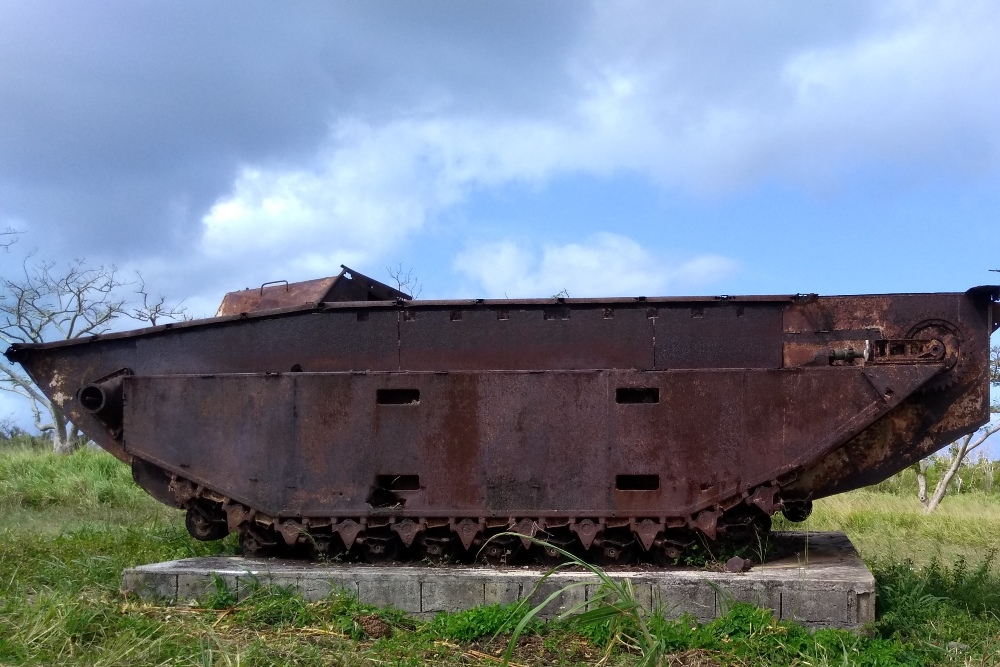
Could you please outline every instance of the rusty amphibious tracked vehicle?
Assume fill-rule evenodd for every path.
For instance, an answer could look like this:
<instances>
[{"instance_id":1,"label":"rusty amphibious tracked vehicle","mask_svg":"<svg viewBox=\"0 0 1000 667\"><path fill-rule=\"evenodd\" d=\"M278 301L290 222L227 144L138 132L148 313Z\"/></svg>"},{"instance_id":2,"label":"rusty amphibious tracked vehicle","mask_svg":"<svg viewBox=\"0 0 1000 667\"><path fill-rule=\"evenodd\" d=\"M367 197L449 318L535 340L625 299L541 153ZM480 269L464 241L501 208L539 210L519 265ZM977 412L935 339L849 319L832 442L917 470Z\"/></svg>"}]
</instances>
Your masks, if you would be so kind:
<instances>
[{"instance_id":1,"label":"rusty amphibious tracked vehicle","mask_svg":"<svg viewBox=\"0 0 1000 667\"><path fill-rule=\"evenodd\" d=\"M162 503L185 509L188 529L197 539L212 540L238 530L244 553L350 554L374 561L422 557L471 558L499 531L535 535L604 563L672 560L699 534L712 538L768 529L773 512L802 521L815 499L878 482L988 421L990 334L1000 326L1000 287L981 287L958 293L818 297L814 295L728 297L413 301L408 295L346 268L337 277L229 293L216 317L66 342L12 346L7 352L94 442L132 466L134 481ZM491 540L482 552L493 562L515 558L521 539Z\"/></svg>"}]
</instances>

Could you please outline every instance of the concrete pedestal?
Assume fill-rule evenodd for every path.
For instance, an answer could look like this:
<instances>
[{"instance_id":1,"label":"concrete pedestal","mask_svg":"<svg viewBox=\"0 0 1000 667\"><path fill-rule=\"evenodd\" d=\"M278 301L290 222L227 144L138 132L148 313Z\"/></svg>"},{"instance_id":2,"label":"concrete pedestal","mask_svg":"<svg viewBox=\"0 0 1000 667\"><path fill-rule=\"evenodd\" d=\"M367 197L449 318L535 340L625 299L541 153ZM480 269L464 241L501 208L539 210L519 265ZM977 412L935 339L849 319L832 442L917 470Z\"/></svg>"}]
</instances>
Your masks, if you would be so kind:
<instances>
[{"instance_id":1,"label":"concrete pedestal","mask_svg":"<svg viewBox=\"0 0 1000 667\"><path fill-rule=\"evenodd\" d=\"M429 617L441 611L457 611L480 605L514 602L528 596L539 602L557 589L579 580L587 583L562 595L546 610L549 617L591 597L600 585L596 578L583 571L557 572L535 590L546 570L536 567L491 568L479 566L409 564L392 566L305 563L296 561L231 557L185 559L136 567L124 571L123 589L133 595L188 605L215 592L214 576L221 577L238 596L245 595L250 581L289 587L311 600L323 599L334 589L343 589L367 604L394 607L420 617ZM688 612L700 620L709 620L723 613L730 601L748 602L772 610L776 618L795 621L810 627L855 628L874 620L874 578L844 533L776 533L773 538L787 555L743 573L674 569L633 568L608 570L612 577L630 579L641 604L662 609L668 617Z\"/></svg>"}]
</instances>

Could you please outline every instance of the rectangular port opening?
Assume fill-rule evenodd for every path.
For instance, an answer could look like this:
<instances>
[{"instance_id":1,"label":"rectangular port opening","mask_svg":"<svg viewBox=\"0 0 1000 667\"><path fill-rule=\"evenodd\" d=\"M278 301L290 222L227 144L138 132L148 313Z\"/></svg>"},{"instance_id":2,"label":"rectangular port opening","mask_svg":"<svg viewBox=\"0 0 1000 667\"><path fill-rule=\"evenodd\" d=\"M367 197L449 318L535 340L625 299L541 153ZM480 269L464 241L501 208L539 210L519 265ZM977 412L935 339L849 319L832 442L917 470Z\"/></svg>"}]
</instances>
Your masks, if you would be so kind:
<instances>
[{"instance_id":1,"label":"rectangular port opening","mask_svg":"<svg viewBox=\"0 0 1000 667\"><path fill-rule=\"evenodd\" d=\"M543 309L543 320L566 320L570 319L570 309L567 307L552 307Z\"/></svg>"},{"instance_id":2,"label":"rectangular port opening","mask_svg":"<svg viewBox=\"0 0 1000 667\"><path fill-rule=\"evenodd\" d=\"M420 489L419 475L392 475L386 474L376 476L376 487L389 491L414 491Z\"/></svg>"},{"instance_id":3,"label":"rectangular port opening","mask_svg":"<svg viewBox=\"0 0 1000 667\"><path fill-rule=\"evenodd\" d=\"M659 388L653 388L620 387L616 389L616 402L620 404L655 404L659 402Z\"/></svg>"},{"instance_id":4,"label":"rectangular port opening","mask_svg":"<svg viewBox=\"0 0 1000 667\"><path fill-rule=\"evenodd\" d=\"M419 403L420 393L418 389L378 389L376 392L376 402L380 405L413 405Z\"/></svg>"},{"instance_id":5,"label":"rectangular port opening","mask_svg":"<svg viewBox=\"0 0 1000 667\"><path fill-rule=\"evenodd\" d=\"M659 475L653 474L622 474L615 477L615 489L625 491L654 491L659 489Z\"/></svg>"}]
</instances>

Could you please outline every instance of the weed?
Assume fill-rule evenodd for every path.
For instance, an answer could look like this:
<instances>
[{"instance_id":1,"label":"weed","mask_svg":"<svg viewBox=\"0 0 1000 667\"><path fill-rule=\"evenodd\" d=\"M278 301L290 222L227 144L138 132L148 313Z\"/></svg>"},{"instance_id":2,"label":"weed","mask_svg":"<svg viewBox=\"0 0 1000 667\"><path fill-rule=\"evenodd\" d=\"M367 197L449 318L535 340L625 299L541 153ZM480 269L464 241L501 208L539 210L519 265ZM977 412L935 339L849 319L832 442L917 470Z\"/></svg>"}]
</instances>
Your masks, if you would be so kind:
<instances>
[{"instance_id":1,"label":"weed","mask_svg":"<svg viewBox=\"0 0 1000 667\"><path fill-rule=\"evenodd\" d=\"M595 595L558 616L555 621L605 647L604 661L617 649L638 655L638 665L665 665L671 653L700 649L729 656L745 664L791 665L796 664L836 664L890 667L907 667L921 664L921 657L891 631L886 637L867 638L842 630L827 630L813 634L801 626L775 620L770 611L744 603L728 601L726 614L706 624L699 624L687 615L671 620L666 618L662 608L649 610L639 604L629 579L613 579L600 568L538 538L525 538L543 547L556 549L568 562L550 569L536 585L535 592L547 578L564 567L580 568L596 576L600 583ZM553 592L533 608L525 610L511 637L504 658L505 664L509 662L519 635L528 623L534 621L547 606L570 589L583 584L575 582Z\"/></svg>"},{"instance_id":2,"label":"weed","mask_svg":"<svg viewBox=\"0 0 1000 667\"><path fill-rule=\"evenodd\" d=\"M205 599L205 603L208 608L225 610L233 608L238 602L235 591L231 590L226 580L217 574L213 573L212 580L214 591Z\"/></svg>"},{"instance_id":3,"label":"weed","mask_svg":"<svg viewBox=\"0 0 1000 667\"><path fill-rule=\"evenodd\" d=\"M510 604L498 604L475 607L471 609L454 613L439 613L433 620L430 627L432 631L441 638L467 642L513 633L525 610L523 605L516 603ZM536 619L522 629L521 634L534 634L540 632L544 627L542 623Z\"/></svg>"},{"instance_id":4,"label":"weed","mask_svg":"<svg viewBox=\"0 0 1000 667\"><path fill-rule=\"evenodd\" d=\"M766 562L773 554L774 547L768 535L754 535L741 540L712 541L699 534L696 541L686 547L678 558L674 559L674 564L687 567L704 568L717 568L733 557L739 557L749 559L757 563Z\"/></svg>"}]
</instances>

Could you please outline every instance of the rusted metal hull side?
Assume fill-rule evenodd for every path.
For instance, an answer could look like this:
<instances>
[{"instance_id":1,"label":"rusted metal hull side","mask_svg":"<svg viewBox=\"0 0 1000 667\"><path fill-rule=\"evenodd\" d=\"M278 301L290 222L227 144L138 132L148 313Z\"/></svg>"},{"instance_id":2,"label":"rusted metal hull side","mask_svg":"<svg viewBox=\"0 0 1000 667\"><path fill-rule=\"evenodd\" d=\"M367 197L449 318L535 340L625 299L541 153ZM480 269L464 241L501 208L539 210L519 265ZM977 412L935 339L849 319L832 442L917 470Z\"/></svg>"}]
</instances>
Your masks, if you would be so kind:
<instances>
[{"instance_id":1,"label":"rusted metal hull side","mask_svg":"<svg viewBox=\"0 0 1000 667\"><path fill-rule=\"evenodd\" d=\"M788 486L788 495L797 493L818 498L877 483L988 422L990 397L989 368L990 334L1000 326L1000 308L997 304L998 287L983 287L961 294L942 294L843 298L822 309L815 303L795 304L786 309L784 324L786 341L793 337L862 329L878 330L886 338L938 337L947 341L949 369L933 379L919 392L861 433L814 465L800 471L797 480Z\"/></svg>"},{"instance_id":2,"label":"rusted metal hull side","mask_svg":"<svg viewBox=\"0 0 1000 667\"><path fill-rule=\"evenodd\" d=\"M892 408L862 368L829 369L608 371L239 374L130 377L126 380L125 451L272 516L363 516L373 510L367 498L383 477L410 476L416 488L399 491L398 517L494 514L525 516L663 516L685 519L708 507L743 500L742 492L769 484L818 459ZM927 365L893 374L892 385L903 399L923 384L939 367ZM655 402L629 402L628 391L655 396ZM407 397L413 402L383 402L386 391ZM760 396L781 397L763 408ZM838 401L822 401L831 392Z\"/></svg>"},{"instance_id":3,"label":"rusted metal hull side","mask_svg":"<svg viewBox=\"0 0 1000 667\"><path fill-rule=\"evenodd\" d=\"M457 542L467 549L499 529L569 535L580 546L614 552L629 539L668 554L686 530L713 535L803 502L879 481L988 421L988 337L997 325L997 288L978 288L965 293L856 296L339 303L225 317L65 344L14 347L8 354L101 446L132 465L136 481L163 502L207 513L208 519L260 542L334 541L343 548L366 543L379 554L394 539L405 545Z\"/></svg>"}]
</instances>

